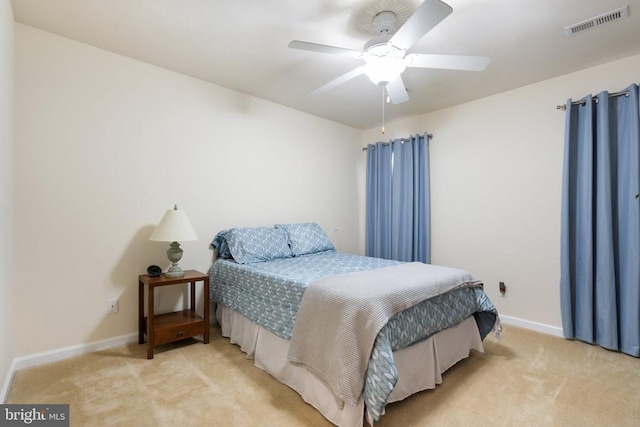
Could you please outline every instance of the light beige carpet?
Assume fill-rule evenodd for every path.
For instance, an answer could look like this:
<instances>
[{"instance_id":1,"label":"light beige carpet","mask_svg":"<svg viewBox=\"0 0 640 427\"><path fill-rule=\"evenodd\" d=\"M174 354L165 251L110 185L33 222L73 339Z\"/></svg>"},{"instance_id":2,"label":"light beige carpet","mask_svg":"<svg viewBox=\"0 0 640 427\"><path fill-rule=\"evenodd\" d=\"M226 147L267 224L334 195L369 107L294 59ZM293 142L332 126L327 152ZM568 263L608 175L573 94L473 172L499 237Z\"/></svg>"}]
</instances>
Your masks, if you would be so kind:
<instances>
[{"instance_id":1,"label":"light beige carpet","mask_svg":"<svg viewBox=\"0 0 640 427\"><path fill-rule=\"evenodd\" d=\"M146 360L146 346L133 344L16 372L6 403L69 403L72 426L312 426L331 426L324 418L293 391L254 366L237 347L221 336L215 324L211 330L211 342L207 346L196 340L186 340L179 344L158 347L154 360ZM485 354L475 352L445 373L442 384L435 389L419 393L404 401L387 406L387 413L375 426L640 426L640 359L581 343L506 326L501 342L490 336L485 341Z\"/></svg>"}]
</instances>

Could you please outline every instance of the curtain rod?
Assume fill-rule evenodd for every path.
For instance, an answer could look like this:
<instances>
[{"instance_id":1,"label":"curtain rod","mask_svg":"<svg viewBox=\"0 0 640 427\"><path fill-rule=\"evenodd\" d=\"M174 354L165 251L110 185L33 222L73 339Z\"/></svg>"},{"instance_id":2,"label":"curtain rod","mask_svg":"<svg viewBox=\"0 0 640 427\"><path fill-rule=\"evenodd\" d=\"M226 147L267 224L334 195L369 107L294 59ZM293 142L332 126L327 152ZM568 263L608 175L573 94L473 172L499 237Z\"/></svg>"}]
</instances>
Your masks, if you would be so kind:
<instances>
[{"instance_id":1,"label":"curtain rod","mask_svg":"<svg viewBox=\"0 0 640 427\"><path fill-rule=\"evenodd\" d=\"M629 95L629 91L620 91L622 92L617 92L608 94L609 97L615 97L624 95L626 97L630 96ZM580 105L584 106L586 103L585 99L580 101L574 101L570 104L575 105ZM566 104L561 104L563 105L557 105L555 109L560 110L566 111ZM593 101L597 103L599 98L595 97L594 96Z\"/></svg>"},{"instance_id":2,"label":"curtain rod","mask_svg":"<svg viewBox=\"0 0 640 427\"><path fill-rule=\"evenodd\" d=\"M405 142L407 142L411 140L410 138L397 138L396 140L399 140L404 143ZM387 145L393 142L394 140L389 140L389 142L383 142L384 145ZM426 134L429 138L430 140L433 139L433 134ZM364 147L363 146L362 151L366 151L368 147Z\"/></svg>"}]
</instances>

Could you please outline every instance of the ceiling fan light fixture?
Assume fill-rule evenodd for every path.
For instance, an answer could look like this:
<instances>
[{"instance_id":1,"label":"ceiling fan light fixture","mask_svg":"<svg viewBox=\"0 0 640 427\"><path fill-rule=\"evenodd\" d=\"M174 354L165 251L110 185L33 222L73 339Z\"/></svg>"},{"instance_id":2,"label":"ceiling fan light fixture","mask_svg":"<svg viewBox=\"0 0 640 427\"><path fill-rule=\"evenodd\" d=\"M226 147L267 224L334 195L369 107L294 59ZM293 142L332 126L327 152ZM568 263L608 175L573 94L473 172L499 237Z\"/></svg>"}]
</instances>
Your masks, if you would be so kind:
<instances>
[{"instance_id":1,"label":"ceiling fan light fixture","mask_svg":"<svg viewBox=\"0 0 640 427\"><path fill-rule=\"evenodd\" d=\"M375 84L383 86L396 80L402 73L406 69L406 65L404 59L389 57L371 57L366 59L366 66L365 64L364 72L371 81Z\"/></svg>"},{"instance_id":2,"label":"ceiling fan light fixture","mask_svg":"<svg viewBox=\"0 0 640 427\"><path fill-rule=\"evenodd\" d=\"M361 15L366 25L359 28L381 35L368 40L361 51L294 40L288 46L292 48L337 55L342 55L364 60L365 64L359 66L312 91L313 94L322 93L364 74L376 85L382 86L382 92L387 94L393 104L400 104L409 100L407 89L401 75L406 68L434 68L471 71L480 71L485 69L490 61L489 57L454 55L446 55L407 53L422 37L453 12L453 8L441 0L421 0L420 6L410 12L405 4L408 0L375 0L383 2L367 9Z\"/></svg>"}]
</instances>

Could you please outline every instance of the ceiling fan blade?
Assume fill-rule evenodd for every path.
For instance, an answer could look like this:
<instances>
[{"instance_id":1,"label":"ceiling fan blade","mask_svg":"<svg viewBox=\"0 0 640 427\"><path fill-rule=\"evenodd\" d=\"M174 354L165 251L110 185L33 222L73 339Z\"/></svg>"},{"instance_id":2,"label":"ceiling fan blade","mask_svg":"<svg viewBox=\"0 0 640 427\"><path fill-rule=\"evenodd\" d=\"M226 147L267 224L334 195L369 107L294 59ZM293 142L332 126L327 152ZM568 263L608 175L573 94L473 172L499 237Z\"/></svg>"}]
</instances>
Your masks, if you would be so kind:
<instances>
[{"instance_id":1,"label":"ceiling fan blade","mask_svg":"<svg viewBox=\"0 0 640 427\"><path fill-rule=\"evenodd\" d=\"M350 49L319 44L295 40L289 43L287 47L291 48L330 54L334 54L352 57L359 57L362 53L359 51Z\"/></svg>"},{"instance_id":2,"label":"ceiling fan blade","mask_svg":"<svg viewBox=\"0 0 640 427\"><path fill-rule=\"evenodd\" d=\"M409 97L407 91L400 75L399 77L390 83L386 84L386 89L390 99L393 104L398 104L403 103L409 100Z\"/></svg>"},{"instance_id":3,"label":"ceiling fan blade","mask_svg":"<svg viewBox=\"0 0 640 427\"><path fill-rule=\"evenodd\" d=\"M491 60L491 57L479 56L447 55L430 54L410 54L405 57L405 62L408 67L431 68L472 71L481 71L485 69Z\"/></svg>"},{"instance_id":4,"label":"ceiling fan blade","mask_svg":"<svg viewBox=\"0 0 640 427\"><path fill-rule=\"evenodd\" d=\"M453 9L447 4L439 0L425 0L401 27L396 32L389 41L390 44L402 50L408 50L421 38L434 27L452 13Z\"/></svg>"},{"instance_id":5,"label":"ceiling fan blade","mask_svg":"<svg viewBox=\"0 0 640 427\"><path fill-rule=\"evenodd\" d=\"M313 94L319 94L323 93L348 81L364 73L365 65L360 67L356 68L347 73L342 75L320 87L311 92Z\"/></svg>"}]
</instances>

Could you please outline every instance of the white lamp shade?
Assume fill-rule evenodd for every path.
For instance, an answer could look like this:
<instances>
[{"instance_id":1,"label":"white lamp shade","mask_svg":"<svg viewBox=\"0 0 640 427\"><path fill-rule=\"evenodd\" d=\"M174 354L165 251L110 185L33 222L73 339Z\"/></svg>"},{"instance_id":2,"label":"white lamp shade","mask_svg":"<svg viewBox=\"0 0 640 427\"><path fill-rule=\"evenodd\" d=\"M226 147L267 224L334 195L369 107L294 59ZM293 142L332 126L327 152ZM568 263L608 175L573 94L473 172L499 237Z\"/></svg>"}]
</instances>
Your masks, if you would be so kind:
<instances>
[{"instance_id":1,"label":"white lamp shade","mask_svg":"<svg viewBox=\"0 0 640 427\"><path fill-rule=\"evenodd\" d=\"M153 241L172 242L189 241L193 241L198 239L196 234L185 212L176 208L167 211L149 239Z\"/></svg>"}]
</instances>

